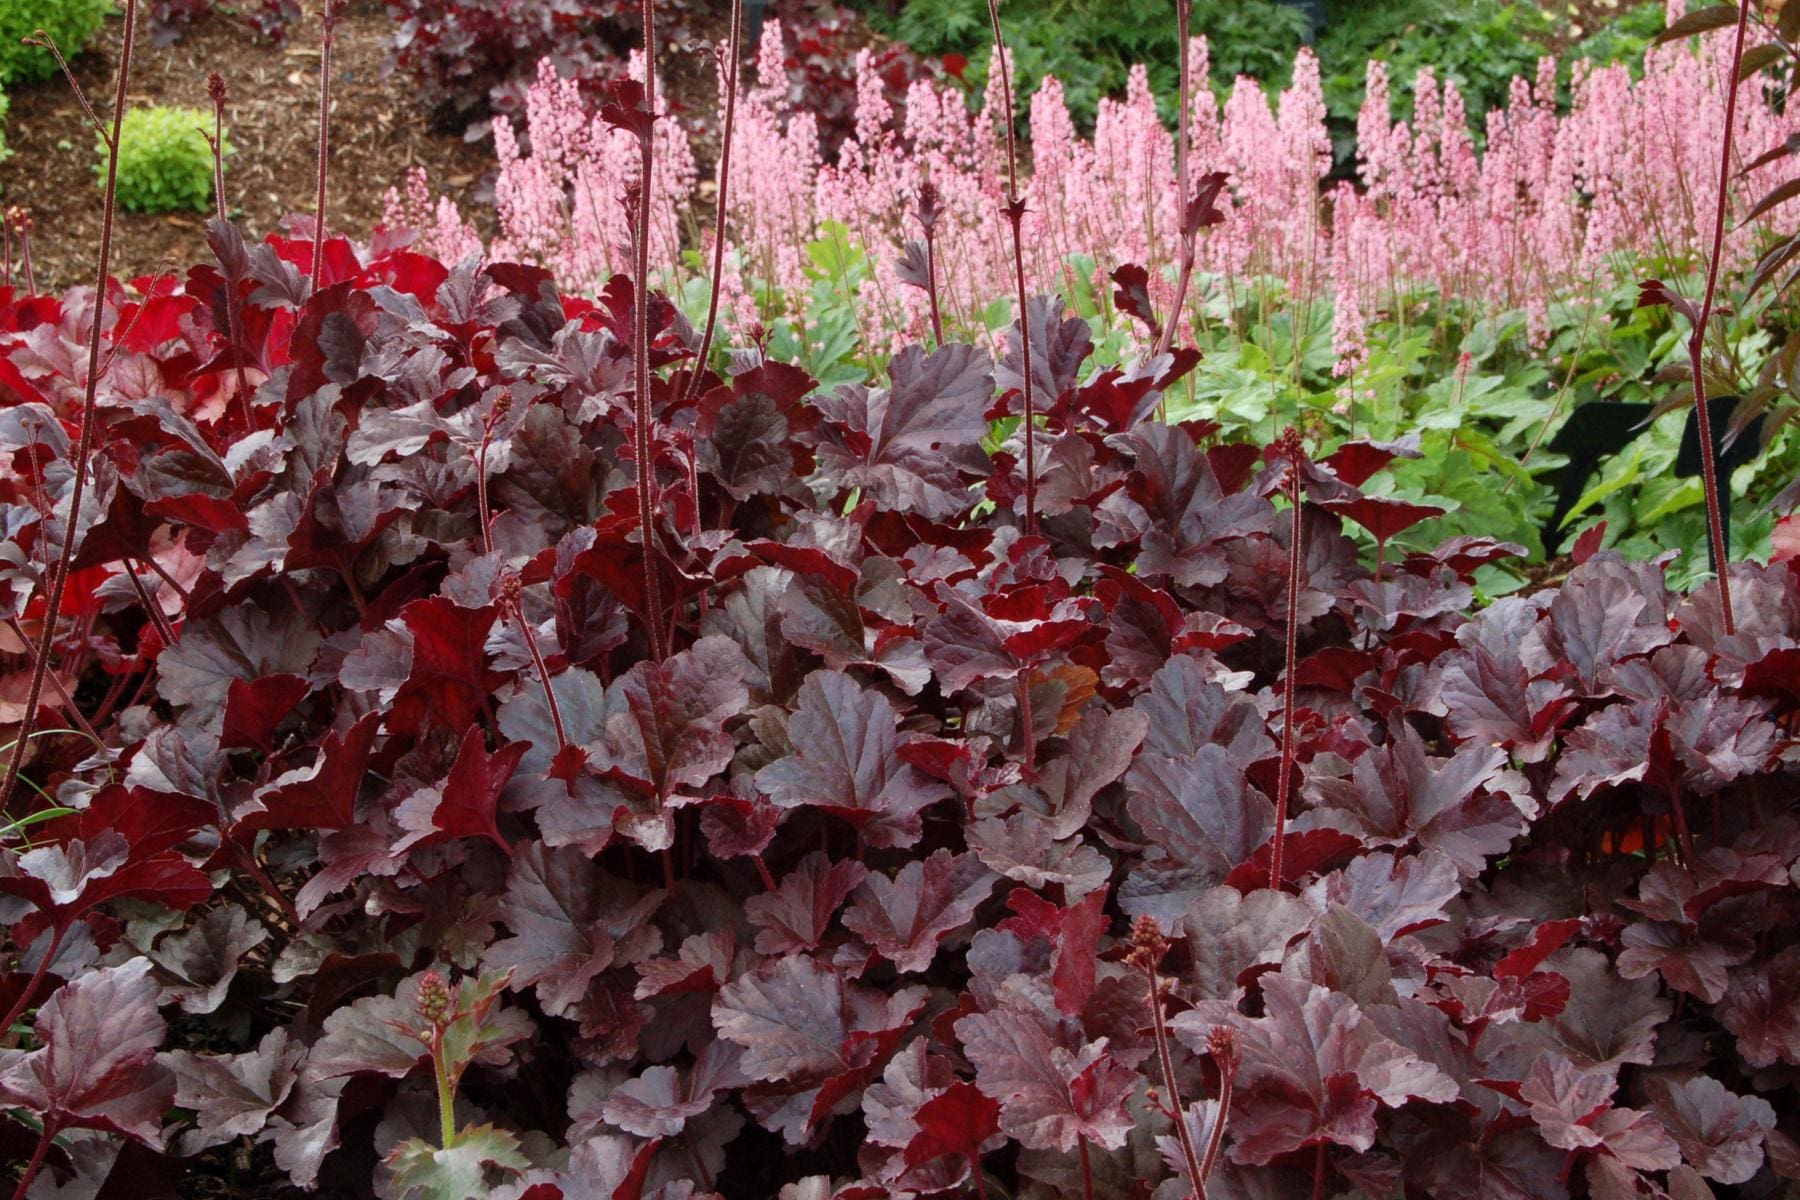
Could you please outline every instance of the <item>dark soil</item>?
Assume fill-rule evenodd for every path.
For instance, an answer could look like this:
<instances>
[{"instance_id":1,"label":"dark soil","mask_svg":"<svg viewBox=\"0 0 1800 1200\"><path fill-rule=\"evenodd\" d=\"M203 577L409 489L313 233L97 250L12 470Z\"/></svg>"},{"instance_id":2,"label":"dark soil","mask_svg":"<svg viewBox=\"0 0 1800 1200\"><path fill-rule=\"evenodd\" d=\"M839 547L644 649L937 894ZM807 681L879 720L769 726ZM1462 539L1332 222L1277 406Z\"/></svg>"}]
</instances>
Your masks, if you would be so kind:
<instances>
[{"instance_id":1,"label":"dark soil","mask_svg":"<svg viewBox=\"0 0 1800 1200\"><path fill-rule=\"evenodd\" d=\"M172 104L211 110L205 82L212 69L223 74L230 90L227 127L235 153L227 160L226 198L233 218L254 238L276 229L287 214L312 212L316 187L319 40L318 6L310 4L282 48L258 38L246 23L222 11L200 21L172 46L159 49L140 36L134 52L129 94L132 105ZM328 224L362 238L383 213L383 193L417 163L428 168L434 190L450 194L478 224L490 211L473 202L482 175L493 169L491 147L432 129L430 115L405 76L383 77L389 21L380 0L353 0L334 43ZM13 86L6 138L15 155L0 168L0 200L29 208L33 219L32 250L39 288L50 291L92 281L101 223L94 136L65 81L59 77L45 83ZM120 214L111 273L121 278L208 260L202 213ZM97 108L110 110L124 21L113 18L91 48L70 64Z\"/></svg>"}]
</instances>

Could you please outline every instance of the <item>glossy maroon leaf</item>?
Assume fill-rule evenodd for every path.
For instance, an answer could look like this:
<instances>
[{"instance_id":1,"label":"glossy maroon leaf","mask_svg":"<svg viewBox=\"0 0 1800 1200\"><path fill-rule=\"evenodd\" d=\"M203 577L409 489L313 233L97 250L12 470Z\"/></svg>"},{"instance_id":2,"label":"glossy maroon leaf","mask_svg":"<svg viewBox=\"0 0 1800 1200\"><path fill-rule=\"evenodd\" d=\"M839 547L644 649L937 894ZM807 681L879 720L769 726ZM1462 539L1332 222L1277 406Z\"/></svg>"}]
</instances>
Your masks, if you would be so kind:
<instances>
[{"instance_id":1,"label":"glossy maroon leaf","mask_svg":"<svg viewBox=\"0 0 1800 1200\"><path fill-rule=\"evenodd\" d=\"M639 962L657 951L661 939L649 922L664 898L659 892L645 892L597 868L576 847L551 849L532 843L514 858L507 887L496 914L513 936L494 941L482 958L485 968L508 973L511 988L535 987L541 1004L552 1015L568 1015L587 993L592 980L606 970Z\"/></svg>"},{"instance_id":2,"label":"glossy maroon leaf","mask_svg":"<svg viewBox=\"0 0 1800 1200\"><path fill-rule=\"evenodd\" d=\"M414 601L404 609L400 619L412 638L411 661L407 676L388 709L387 726L391 733L417 733L431 726L464 731L474 722L489 694L501 685L505 677L487 666L484 643L497 615L493 608L466 609L441 596Z\"/></svg>"},{"instance_id":3,"label":"glossy maroon leaf","mask_svg":"<svg viewBox=\"0 0 1800 1200\"><path fill-rule=\"evenodd\" d=\"M988 464L978 445L987 431L985 410L994 385L987 358L970 345L947 345L928 355L917 345L904 348L889 364L890 386L880 390L853 384L811 399L820 416L816 453L823 477L839 490L861 488L889 507L942 520L966 509L970 499L965 481L987 474Z\"/></svg>"},{"instance_id":4,"label":"glossy maroon leaf","mask_svg":"<svg viewBox=\"0 0 1800 1200\"><path fill-rule=\"evenodd\" d=\"M914 1117L920 1131L905 1146L904 1157L908 1166L917 1166L945 1156L959 1156L973 1161L979 1158L985 1145L1000 1131L998 1104L967 1081L958 1081L920 1106Z\"/></svg>"},{"instance_id":5,"label":"glossy maroon leaf","mask_svg":"<svg viewBox=\"0 0 1800 1200\"><path fill-rule=\"evenodd\" d=\"M1315 777L1307 792L1314 806L1304 820L1340 829L1368 845L1404 848L1415 845L1445 854L1465 876L1480 874L1491 857L1504 852L1525 829L1529 813L1498 785L1507 757L1498 748L1465 746L1448 760L1427 755L1422 738L1409 726L1396 726L1387 745L1368 751L1357 759L1348 778Z\"/></svg>"},{"instance_id":6,"label":"glossy maroon leaf","mask_svg":"<svg viewBox=\"0 0 1800 1200\"><path fill-rule=\"evenodd\" d=\"M294 675L273 675L250 681L234 678L229 686L220 741L221 747L257 749L266 754L271 750L271 739L277 726L292 714L295 707L311 690L305 678Z\"/></svg>"},{"instance_id":7,"label":"glossy maroon leaf","mask_svg":"<svg viewBox=\"0 0 1800 1200\"><path fill-rule=\"evenodd\" d=\"M401 801L395 811L395 821L407 834L394 844L396 853L457 838L485 837L510 855L513 848L496 826L496 814L499 797L528 747L524 742L509 742L490 754L486 747L484 730L473 726L464 734L449 774L440 786L420 789Z\"/></svg>"},{"instance_id":8,"label":"glossy maroon leaf","mask_svg":"<svg viewBox=\"0 0 1800 1200\"><path fill-rule=\"evenodd\" d=\"M595 761L596 768L623 787L633 819L625 825L627 834L650 850L667 846L669 808L698 798L694 793L730 762L734 742L723 727L742 710L749 698L743 679L747 663L737 645L720 637L708 637L659 664L639 663L609 691L609 702L623 707L606 718L604 751Z\"/></svg>"},{"instance_id":9,"label":"glossy maroon leaf","mask_svg":"<svg viewBox=\"0 0 1800 1200\"><path fill-rule=\"evenodd\" d=\"M327 733L310 765L282 773L262 787L233 813L232 832L241 835L261 829L343 829L356 818L356 800L381 721L381 713L368 713L342 734L334 730Z\"/></svg>"}]
</instances>

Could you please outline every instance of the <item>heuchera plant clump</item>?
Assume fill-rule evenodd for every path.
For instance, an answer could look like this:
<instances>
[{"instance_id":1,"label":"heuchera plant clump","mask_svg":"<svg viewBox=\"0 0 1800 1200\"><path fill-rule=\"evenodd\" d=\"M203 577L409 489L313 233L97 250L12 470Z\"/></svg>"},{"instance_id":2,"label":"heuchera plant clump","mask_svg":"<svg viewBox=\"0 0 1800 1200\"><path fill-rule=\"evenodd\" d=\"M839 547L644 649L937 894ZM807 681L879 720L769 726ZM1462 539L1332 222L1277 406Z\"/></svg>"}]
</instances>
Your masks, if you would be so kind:
<instances>
[{"instance_id":1,"label":"heuchera plant clump","mask_svg":"<svg viewBox=\"0 0 1800 1200\"><path fill-rule=\"evenodd\" d=\"M627 188L636 262L591 299L562 295L548 270L327 236L328 93L322 89L317 211L304 236L248 245L222 214L208 226L217 265L121 285L108 278L114 195L110 170L96 289L51 298L0 287L0 612L17 669L0 682L13 721L3 790L0 1147L22 1163L14 1198L153 1189L154 1172L257 1170L267 1185L389 1200L929 1196L1620 1198L1774 1194L1800 1175L1794 1068L1800 1065L1799 563L1785 527L1776 558L1684 596L1584 532L1561 586L1490 602L1479 569L1520 549L1479 536L1403 551L1392 540L1442 510L1363 488L1417 442L1226 444L1212 423L1162 421L1161 398L1199 359L1160 326L1141 265L1115 272L1117 308L1145 324L1154 350L1133 362L1097 362L1089 323L1027 290L1011 134L1005 192L1021 318L1002 347L906 344L876 381L825 388L752 337L709 363L717 292L703 332L646 290L654 188ZM655 57L599 114L639 141L639 180L654 181ZM1183 206L1181 286L1226 177L1214 175ZM110 146L118 146L137 8L128 5ZM1373 535L1375 564L1361 563L1345 522Z\"/></svg>"},{"instance_id":2,"label":"heuchera plant clump","mask_svg":"<svg viewBox=\"0 0 1800 1200\"><path fill-rule=\"evenodd\" d=\"M1658 564L1590 552L1560 587L1483 603L1473 573L1515 548L1475 538L1359 563L1345 522L1391 537L1432 511L1361 491L1407 444L1349 443L1315 460L1297 437L1264 451L1154 419L1159 393L1194 364L1191 351L1097 367L1085 323L1031 300L1038 535L1026 535L1019 436L1021 349L907 346L880 383L827 392L749 345L688 388L698 336L659 295L648 303L651 436L634 438L633 286L621 276L593 301L564 295L540 268L441 264L394 243L327 240L314 294L310 237L250 246L214 223L221 265L110 288L95 456L61 613L42 611L42 579L64 536L91 293L0 296L5 618L17 651L54 619L58 662L10 814L63 813L13 830L0 857L7 1025L36 1008L30 1048L0 1051L0 1142L52 1183L257 1147L293 1185L347 1195L512 1197L1329 1196L1477 1198L1774 1195L1800 1174L1800 813L1800 587L1793 560L1732 568L1737 632L1724 635L1716 587L1671 595ZM650 446L653 528L640 527L636 447Z\"/></svg>"}]
</instances>

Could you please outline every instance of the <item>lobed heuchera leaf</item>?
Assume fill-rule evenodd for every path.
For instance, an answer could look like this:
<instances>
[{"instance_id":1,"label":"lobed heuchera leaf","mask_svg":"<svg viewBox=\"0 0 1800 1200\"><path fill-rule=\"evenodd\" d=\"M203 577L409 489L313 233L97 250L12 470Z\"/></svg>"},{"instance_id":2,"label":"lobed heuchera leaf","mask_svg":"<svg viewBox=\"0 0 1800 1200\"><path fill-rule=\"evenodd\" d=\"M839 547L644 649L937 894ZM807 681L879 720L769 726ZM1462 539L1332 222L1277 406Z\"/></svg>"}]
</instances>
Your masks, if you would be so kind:
<instances>
[{"instance_id":1,"label":"lobed heuchera leaf","mask_svg":"<svg viewBox=\"0 0 1800 1200\"><path fill-rule=\"evenodd\" d=\"M242 834L264 829L343 829L354 820L356 798L381 721L381 713L367 713L346 732L327 731L311 765L288 770L257 790L251 799L233 811L234 832Z\"/></svg>"},{"instance_id":2,"label":"lobed heuchera leaf","mask_svg":"<svg viewBox=\"0 0 1800 1200\"><path fill-rule=\"evenodd\" d=\"M1126 488L1107 497L1100 505L1106 545L1134 540L1139 544L1138 575L1150 579L1169 578L1180 587L1211 587L1223 582L1229 570L1223 544L1231 540L1266 533L1273 527L1274 510L1267 500L1250 492L1224 492L1208 458L1200 453L1185 430L1159 425L1145 425L1119 438L1134 458L1136 468Z\"/></svg>"},{"instance_id":3,"label":"lobed heuchera leaf","mask_svg":"<svg viewBox=\"0 0 1800 1200\"><path fill-rule=\"evenodd\" d=\"M810 674L798 693L796 710L788 721L787 738L795 750L758 771L755 784L780 808L819 807L852 823L871 847L908 846L917 840L921 826L920 810L952 795L951 789L898 758L898 714L884 695L864 688L848 676L823 671Z\"/></svg>"},{"instance_id":4,"label":"lobed heuchera leaf","mask_svg":"<svg viewBox=\"0 0 1800 1200\"><path fill-rule=\"evenodd\" d=\"M1564 1053L1576 1066L1614 1070L1626 1063L1644 1064L1653 1060L1655 1031L1671 1012L1670 1002L1660 994L1654 980L1627 981L1614 973L1604 954L1588 947L1565 948L1546 960L1547 967L1570 980L1570 1002L1561 1012L1526 1027L1533 1043Z\"/></svg>"},{"instance_id":5,"label":"lobed heuchera leaf","mask_svg":"<svg viewBox=\"0 0 1800 1200\"><path fill-rule=\"evenodd\" d=\"M674 1067L656 1065L613 1089L601 1107L601 1114L608 1123L637 1136L649 1138L668 1138L680 1135L690 1121L715 1108L715 1097L722 1091L743 1087L749 1081L739 1068L740 1051L729 1042L713 1041L700 1053L684 1084Z\"/></svg>"},{"instance_id":6,"label":"lobed heuchera leaf","mask_svg":"<svg viewBox=\"0 0 1800 1200\"><path fill-rule=\"evenodd\" d=\"M1569 1151L1601 1150L1632 1170L1667 1170L1681 1163L1679 1147L1653 1115L1612 1106L1615 1079L1609 1071L1579 1068L1564 1058L1552 1055L1535 1060L1525 1081L1519 1087L1519 1097L1528 1107L1531 1116L1549 1145Z\"/></svg>"},{"instance_id":7,"label":"lobed heuchera leaf","mask_svg":"<svg viewBox=\"0 0 1800 1200\"><path fill-rule=\"evenodd\" d=\"M181 640L157 658L156 692L168 703L187 709L192 717L209 724L222 716L234 682L251 682L270 675L306 675L321 644L316 629L285 606L272 611L256 606L232 607L185 629Z\"/></svg>"},{"instance_id":8,"label":"lobed heuchera leaf","mask_svg":"<svg viewBox=\"0 0 1800 1200\"><path fill-rule=\"evenodd\" d=\"M0 1102L24 1108L53 1129L89 1128L121 1133L158 1148L162 1145L162 1119L174 1096L175 1078L157 1057L167 1027L157 1010L159 990L147 959L137 957L121 965L96 969L67 983L40 1007L35 1025L37 1049L6 1051L0 1061Z\"/></svg>"},{"instance_id":9,"label":"lobed heuchera leaf","mask_svg":"<svg viewBox=\"0 0 1800 1200\"><path fill-rule=\"evenodd\" d=\"M1499 747L1463 746L1448 760L1427 755L1422 737L1409 725L1396 725L1386 746L1368 750L1354 762L1349 779L1314 775L1308 790L1315 807L1295 828L1321 824L1348 832L1368 845L1406 848L1414 845L1442 852L1465 875L1479 875L1491 857L1504 852L1525 829L1531 809L1522 808L1504 788L1496 787L1507 759Z\"/></svg>"},{"instance_id":10,"label":"lobed heuchera leaf","mask_svg":"<svg viewBox=\"0 0 1800 1200\"><path fill-rule=\"evenodd\" d=\"M851 860L832 863L822 851L809 854L782 879L777 890L752 897L745 902L744 916L758 931L755 945L759 953L774 955L805 953L819 948L832 928L834 917L840 905L869 875L864 864Z\"/></svg>"},{"instance_id":11,"label":"lobed heuchera leaf","mask_svg":"<svg viewBox=\"0 0 1800 1200\"><path fill-rule=\"evenodd\" d=\"M801 1143L840 1106L853 1100L867 1080L877 1074L925 1004L925 987L903 987L886 994L848 982L841 973L804 955L778 958L721 988L712 1005L712 1021L719 1034L744 1048L740 1068L748 1077L771 1085L750 1096L752 1109L791 1143Z\"/></svg>"},{"instance_id":12,"label":"lobed heuchera leaf","mask_svg":"<svg viewBox=\"0 0 1800 1200\"><path fill-rule=\"evenodd\" d=\"M737 644L721 637L707 637L661 663L640 663L617 682L618 710L606 720L606 745L594 765L609 778L624 785L628 811L644 820L628 822L626 832L648 850L667 846L667 807L695 800L694 792L730 763L735 743L724 729L725 723L744 709L749 695L743 679L748 664Z\"/></svg>"},{"instance_id":13,"label":"lobed heuchera leaf","mask_svg":"<svg viewBox=\"0 0 1800 1200\"><path fill-rule=\"evenodd\" d=\"M1057 1041L1036 1014L1009 1006L990 1012L973 1013L958 1020L954 1028L967 1056L977 1069L977 1087L1001 1104L1000 1128L1028 1148L1069 1152L1084 1138L1110 1150L1123 1146L1133 1126L1125 1106L1137 1084L1137 1076L1109 1053L1105 1037L1072 1048Z\"/></svg>"},{"instance_id":14,"label":"lobed heuchera leaf","mask_svg":"<svg viewBox=\"0 0 1800 1200\"><path fill-rule=\"evenodd\" d=\"M914 1116L919 1130L904 1148L904 1160L908 1166L917 1166L941 1157L954 1156L977 1161L984 1147L1000 1132L999 1106L971 1083L958 1081L921 1105Z\"/></svg>"},{"instance_id":15,"label":"lobed heuchera leaf","mask_svg":"<svg viewBox=\"0 0 1800 1200\"><path fill-rule=\"evenodd\" d=\"M66 932L82 915L100 904L127 896L185 909L206 900L213 892L210 879L173 848L194 833L206 817L206 805L183 797L161 796L137 789L113 787L104 790L81 813L57 823L67 832L67 841L39 846L21 853L0 847L0 894L16 897L39 911L57 929Z\"/></svg>"},{"instance_id":16,"label":"lobed heuchera leaf","mask_svg":"<svg viewBox=\"0 0 1800 1200\"><path fill-rule=\"evenodd\" d=\"M1191 1048L1202 1049L1211 1030L1223 1024L1235 1029L1242 1057L1231 1120L1233 1162L1262 1165L1296 1150L1327 1142L1363 1151L1374 1145L1377 1109L1398 1107L1413 1098L1446 1103L1458 1098L1457 1084L1440 1069L1382 1034L1349 996L1282 973L1262 978L1265 1016L1247 1019L1213 1004L1174 1017L1170 1026Z\"/></svg>"},{"instance_id":17,"label":"lobed heuchera leaf","mask_svg":"<svg viewBox=\"0 0 1800 1200\"><path fill-rule=\"evenodd\" d=\"M1243 893L1234 887L1221 885L1204 891L1184 917L1180 929L1188 940L1191 965L1189 978L1199 998L1222 1000L1235 1005L1245 994L1251 974L1259 968L1279 966L1288 945L1311 925L1313 914L1304 902L1277 890L1264 888Z\"/></svg>"},{"instance_id":18,"label":"lobed heuchera leaf","mask_svg":"<svg viewBox=\"0 0 1800 1200\"><path fill-rule=\"evenodd\" d=\"M649 922L664 898L660 892L646 892L601 870L576 848L549 848L533 843L514 859L507 887L496 914L513 935L490 944L482 960L488 969L509 974L509 986L517 990L534 986L546 1013L568 1016L587 993L593 980L604 971L640 962L658 952L662 937Z\"/></svg>"},{"instance_id":19,"label":"lobed heuchera leaf","mask_svg":"<svg viewBox=\"0 0 1800 1200\"><path fill-rule=\"evenodd\" d=\"M1775 1126L1776 1112L1768 1102L1757 1096L1739 1096L1708 1075L1696 1075L1680 1081L1657 1077L1646 1084L1652 1110L1678 1145L1683 1159L1701 1174L1721 1184L1734 1185L1749 1182L1764 1161L1764 1138Z\"/></svg>"},{"instance_id":20,"label":"lobed heuchera leaf","mask_svg":"<svg viewBox=\"0 0 1800 1200\"><path fill-rule=\"evenodd\" d=\"M875 872L862 883L849 910L842 917L843 926L862 937L876 952L894 964L901 973L923 971L930 966L943 939L970 920L979 904L990 895L996 876L972 854L954 854L942 848L925 859L909 862L892 878Z\"/></svg>"},{"instance_id":21,"label":"lobed heuchera leaf","mask_svg":"<svg viewBox=\"0 0 1800 1200\"><path fill-rule=\"evenodd\" d=\"M1171 926L1179 922L1192 900L1208 888L1225 880L1235 868L1249 860L1274 832L1275 805L1252 785L1224 747L1207 743L1192 755L1177 758L1153 753L1141 754L1127 775L1128 811L1144 832L1152 848L1143 866L1135 869L1121 893L1121 902L1133 915L1148 914Z\"/></svg>"},{"instance_id":22,"label":"lobed heuchera leaf","mask_svg":"<svg viewBox=\"0 0 1800 1200\"><path fill-rule=\"evenodd\" d=\"M495 823L500 796L528 747L524 742L506 743L490 754L486 746L484 731L472 726L463 736L448 776L441 785L417 790L399 803L394 814L396 823L406 834L392 847L396 853L439 842L468 837L485 837L509 855L514 851Z\"/></svg>"},{"instance_id":23,"label":"lobed heuchera leaf","mask_svg":"<svg viewBox=\"0 0 1800 1200\"><path fill-rule=\"evenodd\" d=\"M486 1124L462 1128L448 1147L438 1147L420 1138L407 1139L395 1147L384 1163L391 1173L391 1194L398 1200L461 1200L489 1193L496 1183L530 1167L515 1134Z\"/></svg>"},{"instance_id":24,"label":"lobed heuchera leaf","mask_svg":"<svg viewBox=\"0 0 1800 1200\"><path fill-rule=\"evenodd\" d=\"M267 940L269 931L237 907L212 909L190 928L164 937L147 954L170 984L169 994L189 1014L204 1015L215 1011L223 1004L232 981L237 975L241 958Z\"/></svg>"},{"instance_id":25,"label":"lobed heuchera leaf","mask_svg":"<svg viewBox=\"0 0 1800 1200\"><path fill-rule=\"evenodd\" d=\"M979 444L987 432L986 409L994 388L991 361L972 345L947 345L928 355L917 345L905 347L889 364L890 386L883 390L851 385L811 398L819 417L816 452L823 478L840 490L861 488L887 507L939 519L951 518L967 507L971 499L965 480L984 476L990 468Z\"/></svg>"}]
</instances>

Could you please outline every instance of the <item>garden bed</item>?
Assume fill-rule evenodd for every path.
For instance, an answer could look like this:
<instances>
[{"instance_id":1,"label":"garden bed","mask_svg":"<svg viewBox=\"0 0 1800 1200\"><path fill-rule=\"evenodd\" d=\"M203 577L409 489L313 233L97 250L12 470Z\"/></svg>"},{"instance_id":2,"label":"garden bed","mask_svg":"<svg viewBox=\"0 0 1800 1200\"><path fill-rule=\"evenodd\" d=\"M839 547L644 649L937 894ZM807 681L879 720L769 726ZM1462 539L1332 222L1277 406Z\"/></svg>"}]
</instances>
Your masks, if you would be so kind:
<instances>
[{"instance_id":1,"label":"garden bed","mask_svg":"<svg viewBox=\"0 0 1800 1200\"><path fill-rule=\"evenodd\" d=\"M129 94L132 105L180 105L210 111L206 77L216 69L231 90L227 122L235 152L227 162L227 209L250 230L275 230L290 213L310 213L317 180L318 10L310 3L282 47L256 36L246 23L222 12L209 15L167 48L139 39ZM380 0L355 0L339 28L334 52L332 152L337 181L329 201L332 225L364 234L383 214L383 195L412 165L426 166L435 181L480 219L476 197L482 177L492 169L492 148L432 128L430 111L419 104L405 76L383 77L391 25ZM93 133L61 75L44 82L11 87L7 141L14 156L0 167L0 203L24 205L34 217L33 256L40 286L54 290L92 281L101 210ZM207 256L203 213L120 214L115 252L116 271L123 279L200 260ZM111 18L90 51L70 64L96 108L109 104L123 21Z\"/></svg>"}]
</instances>

